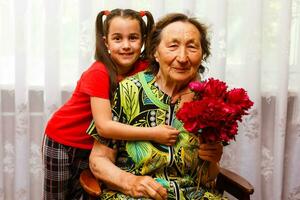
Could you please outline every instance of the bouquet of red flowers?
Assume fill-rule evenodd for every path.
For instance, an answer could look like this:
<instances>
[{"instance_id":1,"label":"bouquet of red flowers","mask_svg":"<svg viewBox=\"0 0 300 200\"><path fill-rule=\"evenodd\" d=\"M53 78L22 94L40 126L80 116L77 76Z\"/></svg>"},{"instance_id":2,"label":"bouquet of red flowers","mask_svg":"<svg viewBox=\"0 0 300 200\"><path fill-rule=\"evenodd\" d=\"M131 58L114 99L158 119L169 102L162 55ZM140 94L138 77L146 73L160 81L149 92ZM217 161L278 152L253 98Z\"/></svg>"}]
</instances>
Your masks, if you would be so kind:
<instances>
[{"instance_id":1,"label":"bouquet of red flowers","mask_svg":"<svg viewBox=\"0 0 300 200\"><path fill-rule=\"evenodd\" d=\"M238 129L238 121L242 121L242 116L248 114L246 110L250 109L253 103L249 98L246 91L241 88L237 88L227 91L228 86L222 81L211 78L203 82L191 82L188 87L196 94L193 101L184 103L182 107L178 111L176 115L178 119L182 121L186 130L193 133L200 133L207 142L223 142L228 143L230 140L235 139Z\"/></svg>"}]
</instances>

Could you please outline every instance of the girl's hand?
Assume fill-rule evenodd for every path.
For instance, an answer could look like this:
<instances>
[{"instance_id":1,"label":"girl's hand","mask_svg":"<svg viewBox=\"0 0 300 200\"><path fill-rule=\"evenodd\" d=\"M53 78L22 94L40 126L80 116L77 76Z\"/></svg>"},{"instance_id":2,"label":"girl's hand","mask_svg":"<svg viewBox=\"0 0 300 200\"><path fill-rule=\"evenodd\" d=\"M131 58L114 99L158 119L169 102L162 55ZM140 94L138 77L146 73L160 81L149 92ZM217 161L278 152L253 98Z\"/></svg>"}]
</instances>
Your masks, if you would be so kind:
<instances>
[{"instance_id":1,"label":"girl's hand","mask_svg":"<svg viewBox=\"0 0 300 200\"><path fill-rule=\"evenodd\" d=\"M166 125L158 125L160 126L153 127L153 137L152 141L169 146L171 146L175 144L177 139L177 137L180 132L176 129L170 126Z\"/></svg>"}]
</instances>

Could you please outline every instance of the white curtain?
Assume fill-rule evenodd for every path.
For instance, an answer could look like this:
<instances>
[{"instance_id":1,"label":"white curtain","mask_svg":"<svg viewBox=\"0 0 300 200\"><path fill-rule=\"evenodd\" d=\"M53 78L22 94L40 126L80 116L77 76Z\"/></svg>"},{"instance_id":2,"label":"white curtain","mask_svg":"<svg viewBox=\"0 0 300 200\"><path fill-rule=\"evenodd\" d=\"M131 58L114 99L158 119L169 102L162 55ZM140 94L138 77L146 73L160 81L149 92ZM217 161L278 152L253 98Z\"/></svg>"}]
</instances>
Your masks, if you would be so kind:
<instances>
[{"instance_id":1,"label":"white curtain","mask_svg":"<svg viewBox=\"0 0 300 200\"><path fill-rule=\"evenodd\" d=\"M94 25L96 14L102 9L125 8L151 11L156 19L169 12L182 12L198 18L209 25L212 44L212 56L207 63L208 72L206 76L222 79L232 87L244 87L255 104L250 113L240 125L236 141L225 147L221 165L237 172L251 182L256 190L251 199L272 199L277 200L284 199L289 200L300 199L300 112L300 0L150 0L129 0L125 1L109 0L95 0L91 1L75 0L0 0L0 161L0 199L14 199L37 200L42 198L42 176L41 145L45 123L53 111L66 101L74 87L79 76L93 62L94 42Z\"/></svg>"}]
</instances>

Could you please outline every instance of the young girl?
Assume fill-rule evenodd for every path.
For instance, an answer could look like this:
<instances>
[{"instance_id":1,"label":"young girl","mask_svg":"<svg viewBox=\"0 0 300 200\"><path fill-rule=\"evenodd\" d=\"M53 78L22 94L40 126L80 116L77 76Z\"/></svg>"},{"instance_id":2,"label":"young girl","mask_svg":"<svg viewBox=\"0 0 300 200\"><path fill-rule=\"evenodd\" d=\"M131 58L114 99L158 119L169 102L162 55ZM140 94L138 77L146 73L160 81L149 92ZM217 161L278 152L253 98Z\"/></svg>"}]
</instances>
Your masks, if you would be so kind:
<instances>
[{"instance_id":1,"label":"young girl","mask_svg":"<svg viewBox=\"0 0 300 200\"><path fill-rule=\"evenodd\" d=\"M119 9L111 11L103 11L98 14L96 21L96 48L95 57L96 61L83 73L70 99L57 111L54 114L48 123L45 132L45 138L43 146L44 168L44 199L79 199L82 194L82 190L79 181L79 176L82 170L88 167L88 157L93 145L93 140L90 136L86 134L86 130L94 116L96 126L103 137L108 137L116 139L133 140L151 140L168 145L175 143L178 131L168 126L160 126L152 128L137 128L115 122L111 119L111 111L110 100L119 80L147 68L148 64L145 60L145 50L141 53L142 47L153 25L153 17L148 11L138 12L128 9L123 10ZM147 17L147 24L142 20L143 15ZM102 19L105 14L106 18L104 24ZM151 139L148 135L152 135Z\"/></svg>"}]
</instances>

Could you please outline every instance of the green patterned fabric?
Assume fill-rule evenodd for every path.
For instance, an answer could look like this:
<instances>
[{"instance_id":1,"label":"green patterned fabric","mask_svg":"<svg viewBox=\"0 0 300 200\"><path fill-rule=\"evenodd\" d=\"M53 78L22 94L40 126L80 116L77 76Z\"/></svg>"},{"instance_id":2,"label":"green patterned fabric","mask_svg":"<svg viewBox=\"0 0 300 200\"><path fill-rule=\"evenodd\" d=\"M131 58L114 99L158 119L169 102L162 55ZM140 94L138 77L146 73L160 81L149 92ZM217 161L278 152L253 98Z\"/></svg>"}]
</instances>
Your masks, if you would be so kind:
<instances>
[{"instance_id":1,"label":"green patterned fabric","mask_svg":"<svg viewBox=\"0 0 300 200\"><path fill-rule=\"evenodd\" d=\"M147 141L118 141L101 138L96 131L94 124L92 123L88 130L89 134L99 141L113 148L118 149L116 165L122 169L137 175L149 175L165 187L168 191L168 199L202 199L205 195L205 199L222 199L220 197L208 192L208 189L198 184L199 179L198 176L200 167L202 166L202 173L201 177L207 177L207 168L203 167L208 164L198 158L198 152L199 142L197 136L186 131L180 121L176 119L175 113L178 105L170 104L170 97L161 91L160 91L155 82L154 76L148 72L141 72L136 75L123 80L120 84L115 94L112 106L113 120L134 126L145 127L151 127L163 124L168 124L176 128L181 131L175 145L171 147ZM105 189L99 199L134 199L118 192Z\"/></svg>"}]
</instances>

